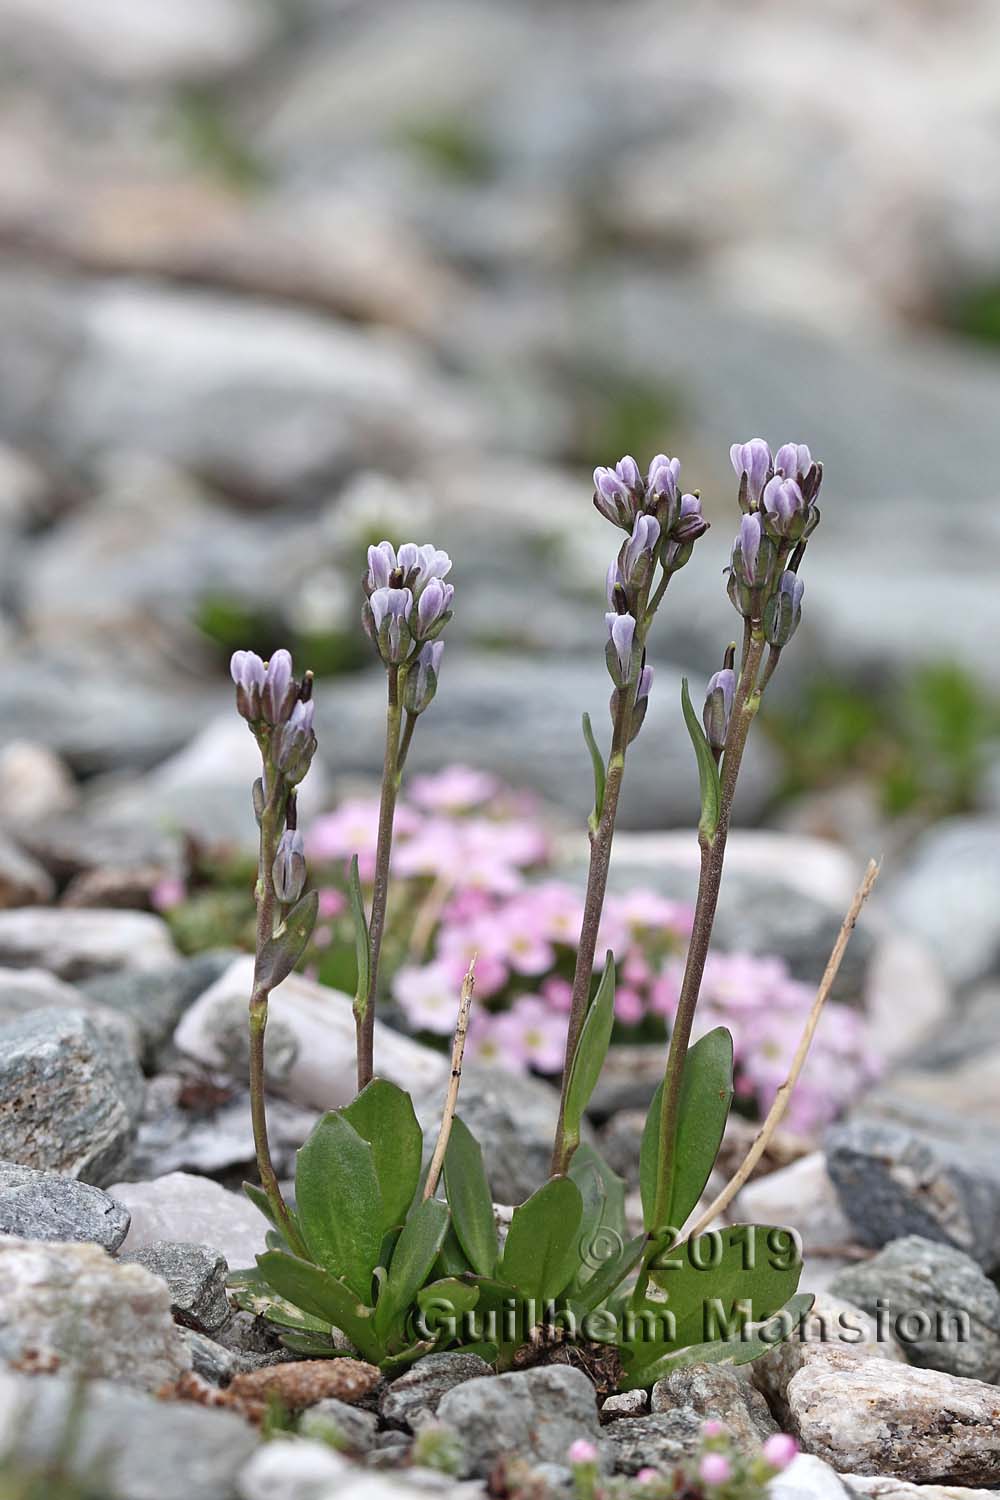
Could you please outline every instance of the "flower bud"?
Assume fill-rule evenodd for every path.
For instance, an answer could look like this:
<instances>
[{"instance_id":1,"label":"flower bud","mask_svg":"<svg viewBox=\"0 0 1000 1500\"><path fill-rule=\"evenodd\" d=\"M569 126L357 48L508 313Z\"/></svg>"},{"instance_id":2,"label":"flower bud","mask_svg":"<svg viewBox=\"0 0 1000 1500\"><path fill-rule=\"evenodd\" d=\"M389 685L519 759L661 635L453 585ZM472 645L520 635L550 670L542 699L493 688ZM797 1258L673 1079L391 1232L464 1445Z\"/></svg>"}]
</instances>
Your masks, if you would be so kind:
<instances>
[{"instance_id":1,"label":"flower bud","mask_svg":"<svg viewBox=\"0 0 1000 1500\"><path fill-rule=\"evenodd\" d=\"M411 626L415 639L426 640L440 633L451 618L450 606L454 595L454 587L450 584L443 583L438 577L431 577L420 593L416 606L415 619L411 619Z\"/></svg>"},{"instance_id":2,"label":"flower bud","mask_svg":"<svg viewBox=\"0 0 1000 1500\"><path fill-rule=\"evenodd\" d=\"M397 566L395 550L390 541L384 540L377 545L368 547L368 570L364 585L366 594L370 596L376 589L389 587L391 577Z\"/></svg>"},{"instance_id":3,"label":"flower bud","mask_svg":"<svg viewBox=\"0 0 1000 1500\"><path fill-rule=\"evenodd\" d=\"M253 651L239 650L232 655L230 667L231 675L236 687L236 701L238 712L251 723L259 721L261 717L261 693L265 682L266 670L263 660Z\"/></svg>"},{"instance_id":4,"label":"flower bud","mask_svg":"<svg viewBox=\"0 0 1000 1500\"><path fill-rule=\"evenodd\" d=\"M801 605L804 589L803 583L793 571L785 570L782 574L776 591L768 601L764 609L763 622L765 638L770 646L778 651L788 643L798 626L801 616Z\"/></svg>"},{"instance_id":5,"label":"flower bud","mask_svg":"<svg viewBox=\"0 0 1000 1500\"><path fill-rule=\"evenodd\" d=\"M630 538L623 544L618 557L618 576L627 592L635 592L644 587L652 572L655 550L660 536L660 525L653 516L643 514L636 517Z\"/></svg>"},{"instance_id":6,"label":"flower bud","mask_svg":"<svg viewBox=\"0 0 1000 1500\"><path fill-rule=\"evenodd\" d=\"M679 508L670 530L670 535L673 540L682 543L694 542L709 529L710 524L702 514L700 496L689 493L681 496Z\"/></svg>"},{"instance_id":7,"label":"flower bud","mask_svg":"<svg viewBox=\"0 0 1000 1500\"><path fill-rule=\"evenodd\" d=\"M257 778L253 785L252 792L252 803L256 821L260 825L266 806L266 793L263 778Z\"/></svg>"},{"instance_id":8,"label":"flower bud","mask_svg":"<svg viewBox=\"0 0 1000 1500\"><path fill-rule=\"evenodd\" d=\"M291 655L287 650L281 649L274 652L267 664L261 695L261 709L263 718L271 725L283 724L289 717L298 698L299 687L293 676Z\"/></svg>"},{"instance_id":9,"label":"flower bud","mask_svg":"<svg viewBox=\"0 0 1000 1500\"><path fill-rule=\"evenodd\" d=\"M404 690L403 704L407 712L415 716L423 712L435 696L444 646L443 641L434 641L424 645L409 670Z\"/></svg>"},{"instance_id":10,"label":"flower bud","mask_svg":"<svg viewBox=\"0 0 1000 1500\"><path fill-rule=\"evenodd\" d=\"M804 533L810 517L810 509L797 481L775 475L765 487L762 498L761 511L769 535L776 540L798 541Z\"/></svg>"},{"instance_id":11,"label":"flower bud","mask_svg":"<svg viewBox=\"0 0 1000 1500\"><path fill-rule=\"evenodd\" d=\"M600 466L594 470L594 503L599 512L613 523L631 532L635 518L640 508L643 495L643 483L635 460L627 455L612 468Z\"/></svg>"},{"instance_id":12,"label":"flower bud","mask_svg":"<svg viewBox=\"0 0 1000 1500\"><path fill-rule=\"evenodd\" d=\"M646 492L650 500L657 501L665 498L673 502L677 494L681 464L678 458L670 458L664 454L659 454L652 459L648 471L646 483Z\"/></svg>"},{"instance_id":13,"label":"flower bud","mask_svg":"<svg viewBox=\"0 0 1000 1500\"><path fill-rule=\"evenodd\" d=\"M760 514L756 512L742 516L740 530L732 550L728 591L733 604L745 618L759 618L765 600L772 590L777 559L777 550L772 540L765 534Z\"/></svg>"},{"instance_id":14,"label":"flower bud","mask_svg":"<svg viewBox=\"0 0 1000 1500\"><path fill-rule=\"evenodd\" d=\"M609 671L617 688L626 687L632 676L635 656L639 648L635 640L636 620L631 614L608 613L605 617L608 630L606 657Z\"/></svg>"},{"instance_id":15,"label":"flower bud","mask_svg":"<svg viewBox=\"0 0 1000 1500\"><path fill-rule=\"evenodd\" d=\"M788 443L781 446L775 456L774 472L784 478L796 480L808 504L815 500L822 482L822 465L814 461L807 445Z\"/></svg>"},{"instance_id":16,"label":"flower bud","mask_svg":"<svg viewBox=\"0 0 1000 1500\"><path fill-rule=\"evenodd\" d=\"M637 737L645 718L649 702L649 697L654 675L653 668L645 665L641 670L637 685L635 702L633 707L628 740L629 745Z\"/></svg>"},{"instance_id":17,"label":"flower bud","mask_svg":"<svg viewBox=\"0 0 1000 1500\"><path fill-rule=\"evenodd\" d=\"M409 651L412 639L408 621L413 607L413 596L410 588L380 587L373 592L364 610L364 623L384 662L396 665L405 659Z\"/></svg>"},{"instance_id":18,"label":"flower bud","mask_svg":"<svg viewBox=\"0 0 1000 1500\"><path fill-rule=\"evenodd\" d=\"M724 668L712 676L708 682L703 712L703 721L708 742L713 751L720 752L724 749L728 733L736 685L736 675L734 669Z\"/></svg>"},{"instance_id":19,"label":"flower bud","mask_svg":"<svg viewBox=\"0 0 1000 1500\"><path fill-rule=\"evenodd\" d=\"M731 445L730 456L734 470L740 481L739 501L744 512L755 510L758 506L765 486L774 471L769 445L763 438L754 438L747 442Z\"/></svg>"},{"instance_id":20,"label":"flower bud","mask_svg":"<svg viewBox=\"0 0 1000 1500\"><path fill-rule=\"evenodd\" d=\"M311 701L296 703L291 715L275 737L274 757L277 768L291 785L295 785L305 777L317 746L313 725L315 704Z\"/></svg>"},{"instance_id":21,"label":"flower bud","mask_svg":"<svg viewBox=\"0 0 1000 1500\"><path fill-rule=\"evenodd\" d=\"M286 904L296 902L302 894L306 879L306 862L303 836L299 830L286 830L281 837L272 867L272 878L276 895L279 901Z\"/></svg>"}]
</instances>

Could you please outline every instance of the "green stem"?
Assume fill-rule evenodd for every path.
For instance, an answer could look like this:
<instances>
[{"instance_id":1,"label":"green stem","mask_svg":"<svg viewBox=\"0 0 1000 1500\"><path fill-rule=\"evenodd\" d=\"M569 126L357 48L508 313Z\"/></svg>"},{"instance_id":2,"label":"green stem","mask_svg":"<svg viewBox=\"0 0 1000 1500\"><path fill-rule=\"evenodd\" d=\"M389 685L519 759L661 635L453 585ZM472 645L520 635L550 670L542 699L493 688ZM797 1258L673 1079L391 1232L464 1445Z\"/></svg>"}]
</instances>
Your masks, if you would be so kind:
<instances>
[{"instance_id":1,"label":"green stem","mask_svg":"<svg viewBox=\"0 0 1000 1500\"><path fill-rule=\"evenodd\" d=\"M261 817L258 876L256 891L257 916L256 933L256 964L249 1011L249 1083L252 1127L259 1178L274 1218L292 1249L300 1254L306 1252L294 1220L284 1201L270 1154L266 1113L265 1086L265 1035L270 991L260 975L260 957L274 936L277 907L272 871L283 813L285 788L267 757L265 763L266 777L273 789Z\"/></svg>"},{"instance_id":2,"label":"green stem","mask_svg":"<svg viewBox=\"0 0 1000 1500\"><path fill-rule=\"evenodd\" d=\"M363 1004L355 1009L357 1045L357 1083L359 1092L370 1082L374 1074L374 1021L379 962L385 926L394 818L400 778L400 744L402 713L401 704L402 673L399 666L388 666L388 695L385 748L371 913L369 923L369 974L367 992Z\"/></svg>"},{"instance_id":3,"label":"green stem","mask_svg":"<svg viewBox=\"0 0 1000 1500\"><path fill-rule=\"evenodd\" d=\"M622 690L612 738L601 817L591 836L591 849L583 917L575 967L558 1117L551 1166L551 1175L565 1174L577 1143L566 1138L564 1130L565 1107L572 1066L588 1007L593 978L597 939L604 906L618 804L624 773L628 728L634 701L635 683Z\"/></svg>"},{"instance_id":4,"label":"green stem","mask_svg":"<svg viewBox=\"0 0 1000 1500\"><path fill-rule=\"evenodd\" d=\"M749 732L759 704L757 679L765 643L758 627L748 634L746 656L736 692L722 765L719 821L712 837L700 836L701 864L693 928L666 1065L661 1103L657 1189L654 1212L654 1226L658 1229L668 1228L680 1094L683 1073L717 906L736 784Z\"/></svg>"}]
</instances>

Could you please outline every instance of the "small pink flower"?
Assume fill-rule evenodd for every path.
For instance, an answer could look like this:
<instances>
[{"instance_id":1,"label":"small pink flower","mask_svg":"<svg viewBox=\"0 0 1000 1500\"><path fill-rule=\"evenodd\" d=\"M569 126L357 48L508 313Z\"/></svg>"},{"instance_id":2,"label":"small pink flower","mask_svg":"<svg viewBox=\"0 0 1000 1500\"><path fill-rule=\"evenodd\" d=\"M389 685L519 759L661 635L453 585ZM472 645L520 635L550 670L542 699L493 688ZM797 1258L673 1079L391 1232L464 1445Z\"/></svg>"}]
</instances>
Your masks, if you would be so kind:
<instances>
[{"instance_id":1,"label":"small pink flower","mask_svg":"<svg viewBox=\"0 0 1000 1500\"><path fill-rule=\"evenodd\" d=\"M656 1482L661 1478L660 1474L658 1470L652 1467L644 1467L638 1471L636 1478L638 1483L645 1484Z\"/></svg>"},{"instance_id":2,"label":"small pink flower","mask_svg":"<svg viewBox=\"0 0 1000 1500\"><path fill-rule=\"evenodd\" d=\"M332 887L319 888L318 895L318 914L321 919L331 920L339 916L345 911L347 904L345 896L338 890Z\"/></svg>"},{"instance_id":3,"label":"small pink flower","mask_svg":"<svg viewBox=\"0 0 1000 1500\"><path fill-rule=\"evenodd\" d=\"M570 1446L567 1453L567 1457L570 1464L590 1464L595 1462L598 1456L597 1446L588 1440L580 1438L574 1441Z\"/></svg>"},{"instance_id":4,"label":"small pink flower","mask_svg":"<svg viewBox=\"0 0 1000 1500\"><path fill-rule=\"evenodd\" d=\"M626 987L616 989L614 1004L614 1012L616 1019L625 1025L636 1025L642 1020L645 1009L642 998L636 990Z\"/></svg>"},{"instance_id":5,"label":"small pink flower","mask_svg":"<svg viewBox=\"0 0 1000 1500\"><path fill-rule=\"evenodd\" d=\"M704 1455L699 1464L699 1476L706 1485L722 1485L728 1482L732 1476L732 1467L728 1458L724 1454L712 1452Z\"/></svg>"},{"instance_id":6,"label":"small pink flower","mask_svg":"<svg viewBox=\"0 0 1000 1500\"><path fill-rule=\"evenodd\" d=\"M150 901L156 911L168 911L184 902L187 894L185 882L178 877L164 877L155 883L150 893Z\"/></svg>"},{"instance_id":7,"label":"small pink flower","mask_svg":"<svg viewBox=\"0 0 1000 1500\"><path fill-rule=\"evenodd\" d=\"M509 1011L495 1019L495 1029L502 1046L509 1046L513 1055L544 1074L560 1072L564 1062L567 1022L565 1016L553 1014L544 1001L534 996L520 996Z\"/></svg>"},{"instance_id":8,"label":"small pink flower","mask_svg":"<svg viewBox=\"0 0 1000 1500\"><path fill-rule=\"evenodd\" d=\"M701 1430L703 1436L710 1439L722 1436L725 1431L724 1424L717 1419L708 1419L702 1423Z\"/></svg>"},{"instance_id":9,"label":"small pink flower","mask_svg":"<svg viewBox=\"0 0 1000 1500\"><path fill-rule=\"evenodd\" d=\"M568 1013L572 1006L573 987L570 981L558 975L552 975L543 981L540 987L540 992L549 1005L555 1010L564 1013Z\"/></svg>"},{"instance_id":10,"label":"small pink flower","mask_svg":"<svg viewBox=\"0 0 1000 1500\"><path fill-rule=\"evenodd\" d=\"M499 781L488 773L461 765L453 765L434 775L427 774L414 777L410 785L410 796L420 806L435 812L461 812L489 801L499 791Z\"/></svg>"},{"instance_id":11,"label":"small pink flower","mask_svg":"<svg viewBox=\"0 0 1000 1500\"><path fill-rule=\"evenodd\" d=\"M791 1435L778 1432L769 1437L763 1445L762 1454L769 1466L779 1471L783 1470L788 1467L797 1455L799 1450L797 1442Z\"/></svg>"},{"instance_id":12,"label":"small pink flower","mask_svg":"<svg viewBox=\"0 0 1000 1500\"><path fill-rule=\"evenodd\" d=\"M397 972L392 992L412 1025L417 1028L445 1035L453 1033L458 1010L459 994L451 969L443 963L433 963L422 968L404 967Z\"/></svg>"}]
</instances>

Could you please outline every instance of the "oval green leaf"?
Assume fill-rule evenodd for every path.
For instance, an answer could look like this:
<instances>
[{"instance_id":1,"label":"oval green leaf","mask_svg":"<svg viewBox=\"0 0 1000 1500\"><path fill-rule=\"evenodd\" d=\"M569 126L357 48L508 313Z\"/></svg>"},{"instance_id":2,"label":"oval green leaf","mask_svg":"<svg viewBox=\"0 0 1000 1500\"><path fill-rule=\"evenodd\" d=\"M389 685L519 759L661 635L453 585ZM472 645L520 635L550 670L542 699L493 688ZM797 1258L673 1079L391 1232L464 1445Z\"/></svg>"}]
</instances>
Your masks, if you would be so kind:
<instances>
[{"instance_id":1,"label":"oval green leaf","mask_svg":"<svg viewBox=\"0 0 1000 1500\"><path fill-rule=\"evenodd\" d=\"M418 1187L423 1147L423 1134L417 1120L409 1094L389 1081L375 1077L341 1113L363 1139L371 1145L383 1206L382 1232L403 1224Z\"/></svg>"},{"instance_id":2,"label":"oval green leaf","mask_svg":"<svg viewBox=\"0 0 1000 1500\"><path fill-rule=\"evenodd\" d=\"M598 988L586 1015L572 1062L564 1112L564 1139L574 1150L579 1140L582 1119L604 1064L610 1042L614 1020L615 970L613 955L609 950Z\"/></svg>"},{"instance_id":3,"label":"oval green leaf","mask_svg":"<svg viewBox=\"0 0 1000 1500\"><path fill-rule=\"evenodd\" d=\"M398 1239L376 1309L376 1327L383 1340L388 1338L395 1322L406 1314L428 1276L437 1258L449 1226L450 1214L447 1204L432 1197L419 1204L410 1215Z\"/></svg>"},{"instance_id":4,"label":"oval green leaf","mask_svg":"<svg viewBox=\"0 0 1000 1500\"><path fill-rule=\"evenodd\" d=\"M580 1266L580 1229L583 1206L580 1190L569 1177L556 1177L551 1179L514 1211L498 1274L500 1280L526 1297L534 1297L543 1303L563 1292Z\"/></svg>"},{"instance_id":5,"label":"oval green leaf","mask_svg":"<svg viewBox=\"0 0 1000 1500\"><path fill-rule=\"evenodd\" d=\"M666 1225L653 1224L659 1168L659 1143L662 1084L658 1087L648 1111L640 1149L640 1183L645 1228L650 1231L671 1226L680 1231L701 1196L718 1155L733 1096L733 1039L726 1028L719 1027L706 1034L687 1051L681 1087L676 1143L673 1154L674 1168Z\"/></svg>"},{"instance_id":6,"label":"oval green leaf","mask_svg":"<svg viewBox=\"0 0 1000 1500\"><path fill-rule=\"evenodd\" d=\"M491 1277L495 1271L498 1251L496 1227L491 1193L484 1167L481 1148L464 1122L456 1115L453 1120L444 1165L444 1174L447 1197L451 1210L453 1227L460 1246L473 1270L480 1276Z\"/></svg>"},{"instance_id":7,"label":"oval green leaf","mask_svg":"<svg viewBox=\"0 0 1000 1500\"><path fill-rule=\"evenodd\" d=\"M322 1116L296 1157L296 1205L300 1227L311 1256L319 1265L345 1281L364 1303L370 1302L372 1277L380 1252L384 1211L372 1147L341 1114L333 1111Z\"/></svg>"}]
</instances>

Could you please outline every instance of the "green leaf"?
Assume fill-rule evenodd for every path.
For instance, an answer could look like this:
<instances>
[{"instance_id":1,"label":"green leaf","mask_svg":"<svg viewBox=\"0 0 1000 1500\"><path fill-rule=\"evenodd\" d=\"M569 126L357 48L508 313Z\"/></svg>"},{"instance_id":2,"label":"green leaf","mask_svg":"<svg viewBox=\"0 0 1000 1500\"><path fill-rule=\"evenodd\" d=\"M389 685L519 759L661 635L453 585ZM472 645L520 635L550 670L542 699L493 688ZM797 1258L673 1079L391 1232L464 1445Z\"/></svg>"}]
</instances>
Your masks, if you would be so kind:
<instances>
[{"instance_id":1,"label":"green leaf","mask_svg":"<svg viewBox=\"0 0 1000 1500\"><path fill-rule=\"evenodd\" d=\"M687 1051L681 1085L676 1139L673 1155L673 1178L664 1225L653 1224L659 1172L660 1118L663 1084L658 1087L648 1111L640 1149L640 1183L645 1228L651 1231L671 1227L680 1230L701 1196L718 1155L733 1096L733 1042L728 1030L719 1026L704 1036Z\"/></svg>"},{"instance_id":2,"label":"green leaf","mask_svg":"<svg viewBox=\"0 0 1000 1500\"><path fill-rule=\"evenodd\" d=\"M410 1096L396 1085L384 1079L374 1078L341 1113L363 1139L371 1145L384 1210L381 1228L385 1231L403 1224L417 1189L420 1175L423 1144L423 1134L417 1121Z\"/></svg>"},{"instance_id":3,"label":"green leaf","mask_svg":"<svg viewBox=\"0 0 1000 1500\"><path fill-rule=\"evenodd\" d=\"M379 1259L385 1214L375 1164L373 1148L341 1113L333 1112L323 1115L296 1156L296 1201L301 1229L311 1256L321 1266L343 1279L364 1302L370 1301L372 1276Z\"/></svg>"},{"instance_id":4,"label":"green leaf","mask_svg":"<svg viewBox=\"0 0 1000 1500\"><path fill-rule=\"evenodd\" d=\"M291 973L304 954L312 935L318 911L318 890L312 890L302 897L293 908L275 935L263 945L257 963L257 977L268 990L275 988Z\"/></svg>"},{"instance_id":5,"label":"green leaf","mask_svg":"<svg viewBox=\"0 0 1000 1500\"><path fill-rule=\"evenodd\" d=\"M557 1177L549 1180L522 1205L514 1210L498 1274L500 1279L528 1298L533 1296L543 1303L563 1292L578 1268L580 1255L579 1235L583 1206L579 1189L569 1177Z\"/></svg>"},{"instance_id":6,"label":"green leaf","mask_svg":"<svg viewBox=\"0 0 1000 1500\"><path fill-rule=\"evenodd\" d=\"M348 891L355 932L357 973L356 1008L363 1016L367 1003L370 974L370 941L369 930L360 881L358 855L353 855L351 862Z\"/></svg>"},{"instance_id":7,"label":"green leaf","mask_svg":"<svg viewBox=\"0 0 1000 1500\"><path fill-rule=\"evenodd\" d=\"M775 1314L754 1330L748 1330L747 1337L692 1345L673 1354L664 1355L648 1364L632 1366L618 1387L622 1391L651 1386L677 1369L696 1364L728 1363L734 1367L748 1363L774 1348L792 1333L801 1320L810 1310L814 1301L813 1293L802 1293L794 1296Z\"/></svg>"},{"instance_id":8,"label":"green leaf","mask_svg":"<svg viewBox=\"0 0 1000 1500\"><path fill-rule=\"evenodd\" d=\"M423 1312L435 1311L452 1313L457 1316L473 1311L479 1300L479 1289L476 1285L451 1277L434 1281L421 1287L416 1294L416 1302Z\"/></svg>"},{"instance_id":9,"label":"green leaf","mask_svg":"<svg viewBox=\"0 0 1000 1500\"><path fill-rule=\"evenodd\" d=\"M427 1278L442 1246L450 1221L449 1207L433 1197L422 1202L410 1215L398 1239L376 1309L375 1322L380 1337L387 1339L396 1320L407 1312Z\"/></svg>"},{"instance_id":10,"label":"green leaf","mask_svg":"<svg viewBox=\"0 0 1000 1500\"><path fill-rule=\"evenodd\" d=\"M573 1150L579 1140L582 1118L597 1082L608 1051L614 1020L615 978L614 955L608 951L601 979L584 1021L571 1065L564 1112L563 1138Z\"/></svg>"},{"instance_id":11,"label":"green leaf","mask_svg":"<svg viewBox=\"0 0 1000 1500\"><path fill-rule=\"evenodd\" d=\"M584 1316L598 1307L615 1291L638 1264L648 1241L647 1234L640 1234L626 1244L615 1254L601 1264L584 1284L581 1290L573 1296L571 1306L578 1317Z\"/></svg>"},{"instance_id":12,"label":"green leaf","mask_svg":"<svg viewBox=\"0 0 1000 1500\"><path fill-rule=\"evenodd\" d=\"M377 1360L380 1353L371 1318L371 1310L361 1303L348 1286L320 1267L280 1251L269 1251L257 1257L257 1264L266 1281L284 1299L327 1325L338 1327L367 1358Z\"/></svg>"},{"instance_id":13,"label":"green leaf","mask_svg":"<svg viewBox=\"0 0 1000 1500\"><path fill-rule=\"evenodd\" d=\"M698 767L700 787L701 815L699 823L699 832L710 841L714 838L719 821L721 793L719 771L703 727L692 706L686 677L682 682L682 709L684 718L695 752Z\"/></svg>"},{"instance_id":14,"label":"green leaf","mask_svg":"<svg viewBox=\"0 0 1000 1500\"><path fill-rule=\"evenodd\" d=\"M583 1203L579 1242L580 1248L580 1267L575 1286L577 1291L587 1284L596 1269L618 1252L625 1242L627 1231L624 1206L625 1198L625 1181L615 1174L594 1148L585 1142L574 1152L567 1174L577 1185L580 1190Z\"/></svg>"},{"instance_id":15,"label":"green leaf","mask_svg":"<svg viewBox=\"0 0 1000 1500\"><path fill-rule=\"evenodd\" d=\"M481 1148L464 1122L456 1115L453 1119L444 1165L445 1185L455 1233L472 1269L481 1276L490 1277L495 1271L498 1251L496 1227L491 1193L484 1169Z\"/></svg>"},{"instance_id":16,"label":"green leaf","mask_svg":"<svg viewBox=\"0 0 1000 1500\"><path fill-rule=\"evenodd\" d=\"M585 712L582 717L583 736L592 761L595 786L595 806L590 818L590 828L595 829L600 821L603 811L606 781L606 769L604 760L595 738L589 714Z\"/></svg>"}]
</instances>

